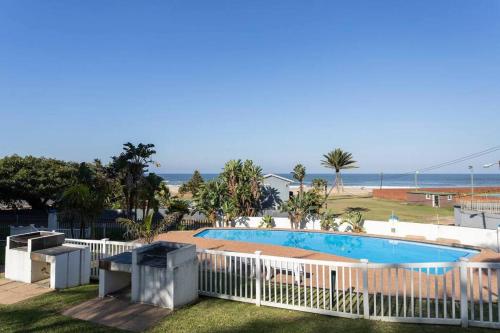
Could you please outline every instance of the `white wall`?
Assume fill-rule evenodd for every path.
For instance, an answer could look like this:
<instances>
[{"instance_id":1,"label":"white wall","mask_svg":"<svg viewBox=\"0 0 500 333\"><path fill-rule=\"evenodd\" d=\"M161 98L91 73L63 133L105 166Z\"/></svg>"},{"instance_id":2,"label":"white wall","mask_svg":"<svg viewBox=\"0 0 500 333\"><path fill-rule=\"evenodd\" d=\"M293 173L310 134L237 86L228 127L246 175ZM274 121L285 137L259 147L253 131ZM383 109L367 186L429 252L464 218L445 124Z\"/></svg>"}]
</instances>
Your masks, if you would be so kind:
<instances>
[{"instance_id":1,"label":"white wall","mask_svg":"<svg viewBox=\"0 0 500 333\"><path fill-rule=\"evenodd\" d=\"M236 219L234 223L234 227L258 228L262 220L262 217L241 217ZM286 229L290 229L291 225L290 221L288 217L274 217L275 228ZM321 230L320 225L320 220L311 220L306 223L303 229L308 230Z\"/></svg>"},{"instance_id":2,"label":"white wall","mask_svg":"<svg viewBox=\"0 0 500 333\"><path fill-rule=\"evenodd\" d=\"M434 241L440 238L457 240L461 244L488 248L497 251L499 247L498 236L498 231L496 230L473 228L445 225L428 224L407 222L399 222L393 223L382 221L365 220L364 227L366 232L370 234L390 236L400 237L413 236L425 237L426 240Z\"/></svg>"}]
</instances>

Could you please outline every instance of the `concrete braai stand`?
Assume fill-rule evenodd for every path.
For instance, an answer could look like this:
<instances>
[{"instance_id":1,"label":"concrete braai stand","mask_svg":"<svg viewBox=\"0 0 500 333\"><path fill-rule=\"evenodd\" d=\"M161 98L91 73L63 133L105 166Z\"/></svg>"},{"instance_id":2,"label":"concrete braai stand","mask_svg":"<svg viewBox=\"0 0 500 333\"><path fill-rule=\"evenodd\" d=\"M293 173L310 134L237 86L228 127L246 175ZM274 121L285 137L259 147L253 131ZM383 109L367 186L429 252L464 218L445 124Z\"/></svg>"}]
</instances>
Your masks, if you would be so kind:
<instances>
[{"instance_id":1,"label":"concrete braai stand","mask_svg":"<svg viewBox=\"0 0 500 333\"><path fill-rule=\"evenodd\" d=\"M100 272L99 281L99 296L103 297L109 294L130 286L132 302L144 303L167 308L173 309L192 302L198 298L198 265L195 245L169 242L158 242L137 248L132 251L101 259L99 263Z\"/></svg>"},{"instance_id":2,"label":"concrete braai stand","mask_svg":"<svg viewBox=\"0 0 500 333\"><path fill-rule=\"evenodd\" d=\"M60 289L72 287L89 283L90 277L90 249L84 245L64 244L65 236L63 233L41 231L16 235L7 237L5 260L5 277L8 279L28 283L32 283L49 278L49 284L51 289Z\"/></svg>"}]
</instances>

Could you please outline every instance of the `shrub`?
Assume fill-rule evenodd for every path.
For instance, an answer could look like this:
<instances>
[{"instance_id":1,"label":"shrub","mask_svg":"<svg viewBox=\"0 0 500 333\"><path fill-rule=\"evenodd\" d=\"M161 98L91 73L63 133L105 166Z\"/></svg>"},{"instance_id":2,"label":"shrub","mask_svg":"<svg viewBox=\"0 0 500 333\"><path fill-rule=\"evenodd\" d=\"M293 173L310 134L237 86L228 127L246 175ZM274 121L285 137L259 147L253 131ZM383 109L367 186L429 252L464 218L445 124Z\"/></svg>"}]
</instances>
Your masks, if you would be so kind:
<instances>
[{"instance_id":1,"label":"shrub","mask_svg":"<svg viewBox=\"0 0 500 333\"><path fill-rule=\"evenodd\" d=\"M264 215L259 225L259 228L272 228L275 226L275 222L273 217L269 215Z\"/></svg>"},{"instance_id":2,"label":"shrub","mask_svg":"<svg viewBox=\"0 0 500 333\"><path fill-rule=\"evenodd\" d=\"M351 211L353 212L346 213L342 219L342 223L347 223L349 226L349 230L353 232L358 233L364 232L364 220L362 214L358 211Z\"/></svg>"},{"instance_id":3,"label":"shrub","mask_svg":"<svg viewBox=\"0 0 500 333\"><path fill-rule=\"evenodd\" d=\"M339 229L339 224L335 221L336 214L330 211L321 214L320 221L320 226L322 230L329 230L338 231Z\"/></svg>"}]
</instances>

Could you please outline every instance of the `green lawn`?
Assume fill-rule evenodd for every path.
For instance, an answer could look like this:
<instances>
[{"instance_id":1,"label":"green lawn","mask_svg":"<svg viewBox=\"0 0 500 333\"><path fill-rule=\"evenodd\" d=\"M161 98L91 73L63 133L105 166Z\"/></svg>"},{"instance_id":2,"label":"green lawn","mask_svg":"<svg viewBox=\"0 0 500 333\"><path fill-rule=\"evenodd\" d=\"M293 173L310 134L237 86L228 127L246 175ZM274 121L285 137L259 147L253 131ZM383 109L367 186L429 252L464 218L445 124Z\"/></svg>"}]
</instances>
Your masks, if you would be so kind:
<instances>
[{"instance_id":1,"label":"green lawn","mask_svg":"<svg viewBox=\"0 0 500 333\"><path fill-rule=\"evenodd\" d=\"M449 223L453 221L453 208L437 208L421 205L413 205L402 202L389 200L377 199L370 197L348 196L331 197L328 201L328 209L331 209L335 213L341 214L349 210L358 210L362 212L365 219L387 221L393 210L401 221L428 223L438 223L437 214L439 217L439 223Z\"/></svg>"},{"instance_id":2,"label":"green lawn","mask_svg":"<svg viewBox=\"0 0 500 333\"><path fill-rule=\"evenodd\" d=\"M97 296L97 284L89 285L46 294L34 298L17 304L4 306L0 304L0 332L113 332L118 330L113 330L87 322L72 319L59 314L63 309L82 302Z\"/></svg>"},{"instance_id":3,"label":"green lawn","mask_svg":"<svg viewBox=\"0 0 500 333\"><path fill-rule=\"evenodd\" d=\"M194 333L225 332L235 332L239 333L248 332L349 332L416 332L420 333L431 332L492 332L485 329L464 329L454 326L443 326L399 324L365 320L353 320L266 307L258 307L252 304L228 301L212 298L201 298L199 302L193 305L176 311L158 324L149 332ZM97 296L97 285L90 285L42 295L31 300L9 306L0 306L0 332L118 332L116 330L65 317L59 314L63 309Z\"/></svg>"}]
</instances>

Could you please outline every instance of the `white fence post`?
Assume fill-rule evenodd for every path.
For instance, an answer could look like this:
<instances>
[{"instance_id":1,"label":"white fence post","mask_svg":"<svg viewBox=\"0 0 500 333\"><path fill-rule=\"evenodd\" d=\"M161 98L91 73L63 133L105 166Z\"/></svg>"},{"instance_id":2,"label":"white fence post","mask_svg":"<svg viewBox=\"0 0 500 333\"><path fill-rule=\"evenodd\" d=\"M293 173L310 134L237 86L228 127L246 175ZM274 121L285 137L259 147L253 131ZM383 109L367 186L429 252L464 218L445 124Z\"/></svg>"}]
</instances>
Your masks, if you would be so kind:
<instances>
[{"instance_id":1,"label":"white fence post","mask_svg":"<svg viewBox=\"0 0 500 333\"><path fill-rule=\"evenodd\" d=\"M459 273L460 279L460 305L461 321L462 327L468 327L468 309L467 286L467 268L468 258L460 258L460 264L459 268L460 274Z\"/></svg>"},{"instance_id":2,"label":"white fence post","mask_svg":"<svg viewBox=\"0 0 500 333\"><path fill-rule=\"evenodd\" d=\"M256 259L255 257L256 263L256 305L259 306L261 305L261 261L260 254L261 256L261 251L255 251Z\"/></svg>"},{"instance_id":3,"label":"white fence post","mask_svg":"<svg viewBox=\"0 0 500 333\"><path fill-rule=\"evenodd\" d=\"M368 279L368 260L366 259L361 259L360 261L363 265L362 271L363 281L363 314L365 319L369 319L370 315L369 314L369 300Z\"/></svg>"},{"instance_id":4,"label":"white fence post","mask_svg":"<svg viewBox=\"0 0 500 333\"><path fill-rule=\"evenodd\" d=\"M500 253L500 224L498 225L497 226L497 253Z\"/></svg>"},{"instance_id":5,"label":"white fence post","mask_svg":"<svg viewBox=\"0 0 500 333\"><path fill-rule=\"evenodd\" d=\"M107 255L107 243L109 240L109 238L103 238L102 240L101 238L102 246L102 252L104 259Z\"/></svg>"}]
</instances>

